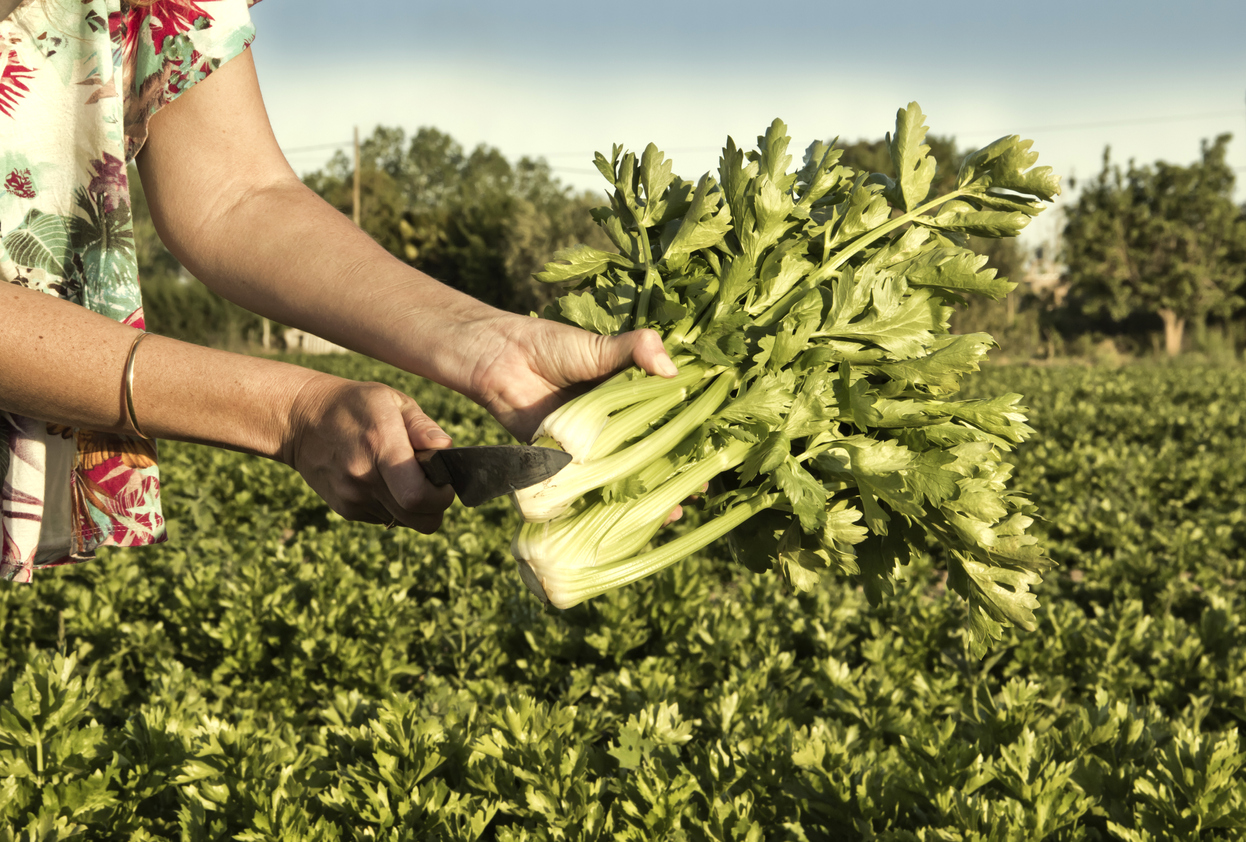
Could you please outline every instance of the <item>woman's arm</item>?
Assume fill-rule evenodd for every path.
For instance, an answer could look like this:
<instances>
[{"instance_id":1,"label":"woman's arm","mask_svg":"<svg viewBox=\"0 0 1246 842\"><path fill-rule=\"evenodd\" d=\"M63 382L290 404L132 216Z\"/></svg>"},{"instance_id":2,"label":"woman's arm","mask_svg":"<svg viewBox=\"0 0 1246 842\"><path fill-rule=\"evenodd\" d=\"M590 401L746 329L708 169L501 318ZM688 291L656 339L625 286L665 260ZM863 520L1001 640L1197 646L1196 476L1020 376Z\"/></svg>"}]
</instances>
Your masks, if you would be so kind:
<instances>
[{"instance_id":1,"label":"woman's arm","mask_svg":"<svg viewBox=\"0 0 1246 842\"><path fill-rule=\"evenodd\" d=\"M205 443L274 458L295 467L334 510L351 519L387 523L394 520L424 532L435 531L454 493L430 485L414 462L414 451L449 446L450 440L407 396L377 383L358 383L270 360L241 356L154 336L143 342L136 359L134 386L135 410L144 433L153 437ZM132 434L125 409L122 379L126 357L138 332L106 317L41 292L0 283L0 409L69 426Z\"/></svg>"},{"instance_id":2,"label":"woman's arm","mask_svg":"<svg viewBox=\"0 0 1246 842\"><path fill-rule=\"evenodd\" d=\"M109 318L44 293L7 284L0 285L0 357L0 409L69 426L131 434L125 409L122 373L129 348L139 332ZM197 441L279 459L288 422L281 415L313 372L194 346L154 336L142 345L135 366L136 413L148 435Z\"/></svg>"},{"instance_id":3,"label":"woman's arm","mask_svg":"<svg viewBox=\"0 0 1246 842\"><path fill-rule=\"evenodd\" d=\"M600 337L577 329L501 312L442 284L397 260L301 183L283 157L268 122L249 51L233 59L153 117L149 139L138 159L146 193L160 236L179 260L208 287L246 308L439 382L486 406L514 435L526 439L545 415L567 398L577 384L596 379L634 362L651 373L675 374L656 332L640 331L620 337Z\"/></svg>"}]
</instances>

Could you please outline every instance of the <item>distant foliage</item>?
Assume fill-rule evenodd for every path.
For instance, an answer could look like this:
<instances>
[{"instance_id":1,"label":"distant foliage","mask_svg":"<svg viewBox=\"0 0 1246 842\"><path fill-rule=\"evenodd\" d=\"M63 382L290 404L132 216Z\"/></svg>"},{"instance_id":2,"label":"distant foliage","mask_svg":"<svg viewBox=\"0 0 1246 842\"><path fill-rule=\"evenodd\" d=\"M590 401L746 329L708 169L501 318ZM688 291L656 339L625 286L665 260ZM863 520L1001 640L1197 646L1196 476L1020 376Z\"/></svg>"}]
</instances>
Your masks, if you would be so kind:
<instances>
[{"instance_id":1,"label":"distant foliage","mask_svg":"<svg viewBox=\"0 0 1246 842\"><path fill-rule=\"evenodd\" d=\"M1169 356L1180 352L1186 325L1211 315L1226 316L1242 304L1240 292L1246 280L1246 214L1233 202L1234 174L1226 159L1230 135L1222 134L1212 143L1203 142L1200 159L1187 167L1159 161L1150 166L1131 163L1124 169L1112 163L1106 149L1102 169L1095 179L1082 186L1078 199L1068 210L1063 242L1073 293L1088 311L1104 313L1119 319L1136 312L1159 314L1165 325L1165 347Z\"/></svg>"},{"instance_id":2,"label":"distant foliage","mask_svg":"<svg viewBox=\"0 0 1246 842\"><path fill-rule=\"evenodd\" d=\"M361 145L361 226L388 251L432 276L495 306L523 313L538 311L559 292L535 282L532 277L557 250L579 243L608 247L589 215L590 208L602 202L563 187L543 160L524 158L512 164L496 149L482 145L468 153L451 137L433 128L421 128L409 141L402 129L379 127ZM305 177L306 184L344 213L351 214L354 176L352 160L339 151L324 168Z\"/></svg>"},{"instance_id":3,"label":"distant foliage","mask_svg":"<svg viewBox=\"0 0 1246 842\"><path fill-rule=\"evenodd\" d=\"M95 563L43 572L34 585L0 587L0 840L691 840L958 842L1240 840L1246 836L1246 760L1240 734L1246 688L1246 498L1239 471L1246 458L1246 373L1211 369L1095 370L1001 368L977 375L977 393L1026 392L1040 436L1018 452L1017 482L1047 515L1043 539L1064 571L1044 582L1038 631L1006 635L981 662L964 651L964 602L950 595L928 557L906 566L893 600L875 609L847 578L830 578L809 594L736 566L719 550L562 613L547 612L523 589L507 547L515 516L503 502L452 512L436 536L345 522L330 513L292 472L273 463L190 445L161 446L172 541L153 549L112 551ZM356 357L317 361L340 375L385 381L414 395L460 444L498 443L503 433L466 400Z\"/></svg>"}]
</instances>

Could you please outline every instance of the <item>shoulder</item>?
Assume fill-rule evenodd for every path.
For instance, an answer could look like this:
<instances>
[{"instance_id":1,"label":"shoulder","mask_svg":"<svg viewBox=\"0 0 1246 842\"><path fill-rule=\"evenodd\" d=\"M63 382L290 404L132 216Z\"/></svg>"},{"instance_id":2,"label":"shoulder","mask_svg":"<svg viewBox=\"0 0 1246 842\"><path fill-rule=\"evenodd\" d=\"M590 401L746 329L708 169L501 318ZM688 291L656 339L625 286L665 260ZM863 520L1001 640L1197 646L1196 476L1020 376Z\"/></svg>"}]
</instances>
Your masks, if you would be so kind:
<instances>
[{"instance_id":1,"label":"shoulder","mask_svg":"<svg viewBox=\"0 0 1246 842\"><path fill-rule=\"evenodd\" d=\"M248 10L259 0L158 0L147 7L122 6L120 21L113 31L119 31L127 82L125 112L127 158L132 159L146 139L146 123L154 113L246 49L256 35Z\"/></svg>"}]
</instances>

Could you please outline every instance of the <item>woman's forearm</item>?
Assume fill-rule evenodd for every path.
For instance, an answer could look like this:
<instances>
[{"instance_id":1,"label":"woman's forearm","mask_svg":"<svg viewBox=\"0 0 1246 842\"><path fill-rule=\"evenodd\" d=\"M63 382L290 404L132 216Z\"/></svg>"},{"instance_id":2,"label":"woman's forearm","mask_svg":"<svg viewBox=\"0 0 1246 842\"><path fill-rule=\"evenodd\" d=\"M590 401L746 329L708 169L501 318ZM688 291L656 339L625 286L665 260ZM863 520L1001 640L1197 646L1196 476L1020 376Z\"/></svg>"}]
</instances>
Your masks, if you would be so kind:
<instances>
[{"instance_id":1,"label":"woman's forearm","mask_svg":"<svg viewBox=\"0 0 1246 842\"><path fill-rule=\"evenodd\" d=\"M282 155L267 120L249 52L242 53L153 117L147 144L137 159L147 197L160 237L180 261L209 288L248 309L432 379L479 400L485 396L472 394L471 368L505 342L505 327L516 319L437 282L397 260L301 183Z\"/></svg>"},{"instance_id":2,"label":"woman's forearm","mask_svg":"<svg viewBox=\"0 0 1246 842\"><path fill-rule=\"evenodd\" d=\"M126 358L138 331L76 305L36 291L0 284L0 409L69 426L132 434L124 403L123 374ZM323 375L290 365L213 350L153 335L139 346L134 369L135 413L146 436L205 443L280 459L289 435L294 398L308 382Z\"/></svg>"},{"instance_id":3,"label":"woman's forearm","mask_svg":"<svg viewBox=\"0 0 1246 842\"><path fill-rule=\"evenodd\" d=\"M374 358L417 373L462 392L468 391L471 368L488 350L481 347L492 327L509 316L437 281L394 258L341 213L295 179L290 179L253 190L227 213L209 217L188 237L167 233L176 254L207 287L240 306L284 324L300 328Z\"/></svg>"}]
</instances>

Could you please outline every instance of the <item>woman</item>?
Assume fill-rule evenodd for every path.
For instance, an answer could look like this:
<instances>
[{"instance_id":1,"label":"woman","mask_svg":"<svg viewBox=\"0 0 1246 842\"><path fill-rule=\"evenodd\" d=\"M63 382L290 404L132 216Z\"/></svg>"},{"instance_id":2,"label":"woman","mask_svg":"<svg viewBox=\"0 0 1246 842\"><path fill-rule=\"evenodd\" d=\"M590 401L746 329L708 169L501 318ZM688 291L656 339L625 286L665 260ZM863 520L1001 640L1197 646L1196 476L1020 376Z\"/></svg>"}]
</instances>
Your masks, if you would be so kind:
<instances>
[{"instance_id":1,"label":"woman","mask_svg":"<svg viewBox=\"0 0 1246 842\"><path fill-rule=\"evenodd\" d=\"M158 231L173 254L210 289L258 314L302 329L453 388L485 407L521 441L577 386L633 363L654 374L676 373L656 334L648 330L610 338L498 311L439 283L395 259L303 185L280 153L265 113L248 46L253 35L247 0L22 0L0 26L0 279L0 390L0 474L4 475L2 576L27 582L38 567L83 560L101 545L141 545L164 540L153 438L205 443L281 460L295 468L335 511L350 519L435 531L454 495L427 482L414 459L415 451L450 446L450 440L411 398L378 384L356 382L277 362L237 355L143 334L125 164L136 160Z\"/></svg>"}]
</instances>

